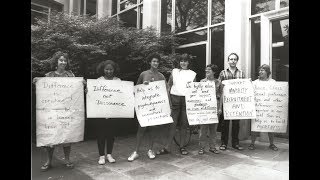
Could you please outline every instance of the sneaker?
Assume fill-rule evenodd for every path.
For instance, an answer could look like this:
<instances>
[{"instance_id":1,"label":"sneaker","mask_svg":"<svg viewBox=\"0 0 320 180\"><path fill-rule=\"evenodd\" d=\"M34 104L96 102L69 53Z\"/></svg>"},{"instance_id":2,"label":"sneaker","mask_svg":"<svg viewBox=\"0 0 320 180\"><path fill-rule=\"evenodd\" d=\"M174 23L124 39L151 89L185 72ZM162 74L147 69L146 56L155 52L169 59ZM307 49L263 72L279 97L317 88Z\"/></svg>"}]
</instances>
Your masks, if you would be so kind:
<instances>
[{"instance_id":1,"label":"sneaker","mask_svg":"<svg viewBox=\"0 0 320 180\"><path fill-rule=\"evenodd\" d=\"M98 165L104 165L105 163L105 156L100 156L99 159L98 163L100 164Z\"/></svg>"},{"instance_id":2,"label":"sneaker","mask_svg":"<svg viewBox=\"0 0 320 180\"><path fill-rule=\"evenodd\" d=\"M129 162L131 162L138 158L139 156L135 150L130 156L128 159Z\"/></svg>"},{"instance_id":3,"label":"sneaker","mask_svg":"<svg viewBox=\"0 0 320 180\"><path fill-rule=\"evenodd\" d=\"M108 162L113 163L115 163L115 159L110 155L112 154L107 154L107 157L106 155Z\"/></svg>"},{"instance_id":4,"label":"sneaker","mask_svg":"<svg viewBox=\"0 0 320 180\"><path fill-rule=\"evenodd\" d=\"M155 157L155 155L153 151L152 150L148 150L147 154L150 159L154 159Z\"/></svg>"}]
</instances>

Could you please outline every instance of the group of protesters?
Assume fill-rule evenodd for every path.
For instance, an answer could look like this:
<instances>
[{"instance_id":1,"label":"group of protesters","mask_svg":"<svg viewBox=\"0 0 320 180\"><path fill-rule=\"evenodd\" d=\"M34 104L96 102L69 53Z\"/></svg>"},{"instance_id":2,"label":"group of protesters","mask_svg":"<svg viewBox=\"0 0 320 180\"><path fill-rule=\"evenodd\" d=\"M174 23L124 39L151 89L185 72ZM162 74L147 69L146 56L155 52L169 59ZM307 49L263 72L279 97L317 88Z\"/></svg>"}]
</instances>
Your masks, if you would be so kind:
<instances>
[{"instance_id":1,"label":"group of protesters","mask_svg":"<svg viewBox=\"0 0 320 180\"><path fill-rule=\"evenodd\" d=\"M188 151L185 144L187 129L189 125L186 110L186 102L185 98L187 90L186 84L192 82L196 82L196 72L190 69L191 60L185 57L177 59L178 67L173 69L167 83L166 84L173 123L169 124L169 131L163 147L156 152L153 151L154 133L152 130L152 126L144 127L139 126L136 136L136 142L134 151L128 158L129 162L133 161L139 157L139 149L144 135L147 142L147 154L150 159L154 159L158 155L162 155L171 153L171 145L175 135L177 123L181 124L179 133L181 138L179 148L181 155L187 155ZM229 123L232 123L232 148L239 150L245 149L239 143L239 119L223 120L223 104L222 100L223 92L223 86L222 81L233 79L245 79L244 72L236 67L240 57L235 53L231 53L228 57L228 68L218 72L218 66L213 64L208 64L204 69L206 77L199 82L208 82L214 84L216 89L217 111L218 117L221 124L221 144L218 149L216 145L216 135L218 123L204 124L200 124L199 141L199 147L198 154L201 155L205 153L205 147L207 143L207 134L209 137L209 151L215 154L219 154L221 149L223 151L227 149L229 133ZM115 163L116 161L112 156L113 145L115 140L115 118L100 118L96 121L97 143L99 155L98 164L102 165L106 163L106 159L110 163ZM139 77L136 84L143 84L148 86L150 82L166 80L165 76L158 69L161 59L160 55L156 53L152 53L147 58L151 68L142 72ZM76 77L69 68L69 58L67 53L59 51L52 56L52 63L54 70L44 75L47 77ZM109 80L122 81L118 76L120 70L118 64L111 60L107 60L100 63L97 68L97 72L101 75L98 80ZM71 143L51 146L45 146L47 157L45 162L41 168L42 172L52 168L52 158L55 146L62 146L65 155L66 167L73 169L74 165L70 160ZM270 66L265 64L258 68L259 74L257 81L274 81L270 76ZM251 143L248 148L250 150L255 150L255 140L258 132L251 132ZM268 133L270 144L269 148L275 151L279 150L273 143L274 136L273 133ZM219 78L215 78L216 73L219 73ZM84 79L84 85L87 85ZM87 87L85 91L87 93Z\"/></svg>"}]
</instances>

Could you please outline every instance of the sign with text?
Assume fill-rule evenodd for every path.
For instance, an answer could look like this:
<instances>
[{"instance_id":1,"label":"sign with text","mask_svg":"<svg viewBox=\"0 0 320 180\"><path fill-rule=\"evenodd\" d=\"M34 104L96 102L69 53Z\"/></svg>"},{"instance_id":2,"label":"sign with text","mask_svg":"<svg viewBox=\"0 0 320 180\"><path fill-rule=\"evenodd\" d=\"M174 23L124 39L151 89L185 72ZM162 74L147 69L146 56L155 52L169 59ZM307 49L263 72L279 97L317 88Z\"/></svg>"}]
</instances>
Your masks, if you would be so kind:
<instances>
[{"instance_id":1,"label":"sign with text","mask_svg":"<svg viewBox=\"0 0 320 180\"><path fill-rule=\"evenodd\" d=\"M224 118L225 120L242 119L251 119L256 117L256 114L254 98L254 92L252 84L250 80L248 79L233 79L229 80L225 80L221 83L225 85L223 89L223 108Z\"/></svg>"},{"instance_id":2,"label":"sign with text","mask_svg":"<svg viewBox=\"0 0 320 180\"><path fill-rule=\"evenodd\" d=\"M166 85L164 80L160 81L151 82L147 85L142 84L134 86L135 98L135 108L138 120L141 127L152 126L170 123L174 122L170 114L170 107L168 98L168 94L166 89Z\"/></svg>"},{"instance_id":3,"label":"sign with text","mask_svg":"<svg viewBox=\"0 0 320 180\"><path fill-rule=\"evenodd\" d=\"M288 116L288 82L274 82L254 81L253 84L255 92L256 118L251 120L251 130L261 132L271 132L286 133Z\"/></svg>"},{"instance_id":4,"label":"sign with text","mask_svg":"<svg viewBox=\"0 0 320 180\"><path fill-rule=\"evenodd\" d=\"M188 119L189 125L206 124L218 123L217 108L216 92L215 87L215 83L213 82L208 81L206 82L193 82L188 84L185 98L186 100L186 111Z\"/></svg>"},{"instance_id":5,"label":"sign with text","mask_svg":"<svg viewBox=\"0 0 320 180\"><path fill-rule=\"evenodd\" d=\"M134 97L133 93L134 87L134 83L130 81L111 80L89 79L87 81L87 117L90 118L134 118Z\"/></svg>"},{"instance_id":6,"label":"sign with text","mask_svg":"<svg viewBox=\"0 0 320 180\"><path fill-rule=\"evenodd\" d=\"M59 144L83 141L84 135L84 102L83 81L83 77L42 77L36 83L36 129L37 147L44 146L50 146Z\"/></svg>"}]
</instances>

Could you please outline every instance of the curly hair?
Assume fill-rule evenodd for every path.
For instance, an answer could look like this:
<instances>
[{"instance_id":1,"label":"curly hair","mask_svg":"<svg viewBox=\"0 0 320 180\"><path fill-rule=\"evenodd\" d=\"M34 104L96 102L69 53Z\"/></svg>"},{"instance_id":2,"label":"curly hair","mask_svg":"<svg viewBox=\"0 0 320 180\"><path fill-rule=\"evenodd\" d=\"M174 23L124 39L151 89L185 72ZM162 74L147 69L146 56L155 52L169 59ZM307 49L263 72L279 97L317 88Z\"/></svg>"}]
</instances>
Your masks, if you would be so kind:
<instances>
[{"instance_id":1,"label":"curly hair","mask_svg":"<svg viewBox=\"0 0 320 180\"><path fill-rule=\"evenodd\" d=\"M64 69L69 70L69 66L70 62L68 53L60 51L57 51L57 52L53 54L52 58L50 60L50 66L52 70L54 70L57 68L58 62L58 60L62 55L65 59L66 57L67 63L66 68Z\"/></svg>"},{"instance_id":2,"label":"curly hair","mask_svg":"<svg viewBox=\"0 0 320 180\"><path fill-rule=\"evenodd\" d=\"M214 64L208 64L206 67L212 68L210 69L215 73L219 72L218 71L218 66Z\"/></svg>"},{"instance_id":3,"label":"curly hair","mask_svg":"<svg viewBox=\"0 0 320 180\"><path fill-rule=\"evenodd\" d=\"M271 73L270 68L270 66L266 64L261 65L258 69L259 72L261 70L259 69L264 69L266 71L267 75L267 77L269 77Z\"/></svg>"},{"instance_id":4,"label":"curly hair","mask_svg":"<svg viewBox=\"0 0 320 180\"><path fill-rule=\"evenodd\" d=\"M149 64L152 60L154 58L158 59L158 60L160 64L161 58L161 56L157 53L152 53L147 56L147 61Z\"/></svg>"},{"instance_id":5,"label":"curly hair","mask_svg":"<svg viewBox=\"0 0 320 180\"><path fill-rule=\"evenodd\" d=\"M101 64L100 62L96 69L98 74L102 76L104 76L105 72L104 74L104 68L109 64L113 66L114 70L114 76L118 76L120 71L119 65L113 61L111 60L104 60L106 61L102 61Z\"/></svg>"}]
</instances>

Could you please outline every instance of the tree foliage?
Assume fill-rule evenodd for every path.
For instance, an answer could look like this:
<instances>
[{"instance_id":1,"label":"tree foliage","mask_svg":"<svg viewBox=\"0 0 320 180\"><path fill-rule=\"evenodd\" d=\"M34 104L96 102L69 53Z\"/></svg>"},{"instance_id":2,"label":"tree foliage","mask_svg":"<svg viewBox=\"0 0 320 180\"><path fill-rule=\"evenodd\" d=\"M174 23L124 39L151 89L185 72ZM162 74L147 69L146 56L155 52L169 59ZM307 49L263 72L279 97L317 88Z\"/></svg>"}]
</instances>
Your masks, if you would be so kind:
<instances>
[{"instance_id":1,"label":"tree foliage","mask_svg":"<svg viewBox=\"0 0 320 180\"><path fill-rule=\"evenodd\" d=\"M95 78L99 76L96 72L96 65L102 61L109 59L113 60L120 65L121 72L120 79L136 81L136 79L141 72L149 68L146 58L151 52L158 52L164 61L160 63L160 71L167 76L170 72L174 65L174 61L180 54L171 54L171 49L178 45L177 40L173 33L163 33L160 35L156 33L155 29L150 28L144 29L128 28L123 26L122 22L114 18L106 18L96 19L95 17L70 15L55 12L50 15L50 23L39 19L36 26L31 26L31 47L32 77L42 76L47 72L52 70L49 65L50 59L55 52L61 50L69 53L70 61L70 66L75 75L87 78Z\"/></svg>"}]
</instances>

